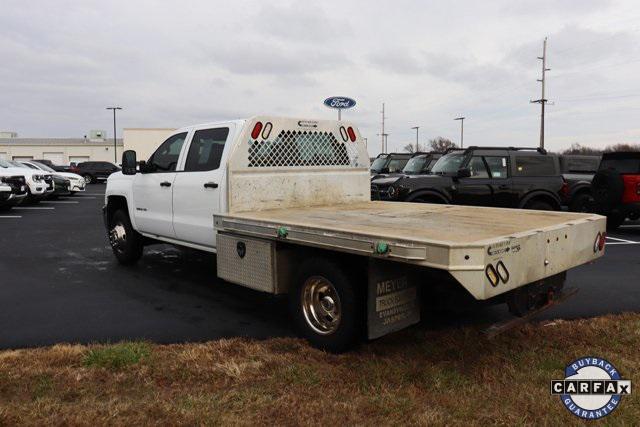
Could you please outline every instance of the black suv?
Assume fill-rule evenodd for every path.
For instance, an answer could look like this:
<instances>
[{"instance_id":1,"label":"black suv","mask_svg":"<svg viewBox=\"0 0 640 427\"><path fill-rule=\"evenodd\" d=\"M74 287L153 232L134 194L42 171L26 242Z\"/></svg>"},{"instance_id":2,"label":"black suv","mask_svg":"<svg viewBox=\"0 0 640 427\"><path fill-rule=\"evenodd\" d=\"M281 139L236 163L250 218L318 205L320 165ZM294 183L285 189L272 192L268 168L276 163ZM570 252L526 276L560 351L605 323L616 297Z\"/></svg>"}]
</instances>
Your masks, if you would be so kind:
<instances>
[{"instance_id":1,"label":"black suv","mask_svg":"<svg viewBox=\"0 0 640 427\"><path fill-rule=\"evenodd\" d=\"M592 193L595 200L597 212L607 216L607 228L614 231L623 223L626 218L633 220L640 218L640 152L616 152L603 154L599 169L592 181Z\"/></svg>"},{"instance_id":2,"label":"black suv","mask_svg":"<svg viewBox=\"0 0 640 427\"><path fill-rule=\"evenodd\" d=\"M541 210L559 210L567 195L568 187L560 173L558 157L536 148L492 147L470 147L466 149L450 150L436 162L429 174L409 175L398 178L381 178L372 181L372 199L485 206L534 209Z\"/></svg>"},{"instance_id":3,"label":"black suv","mask_svg":"<svg viewBox=\"0 0 640 427\"><path fill-rule=\"evenodd\" d=\"M382 173L373 175L371 179L375 180L380 178L389 177L399 178L404 175L409 175L428 174L431 169L442 155L442 153L430 152L418 152L410 155L410 158L402 170L398 172L390 173Z\"/></svg>"},{"instance_id":4,"label":"black suv","mask_svg":"<svg viewBox=\"0 0 640 427\"><path fill-rule=\"evenodd\" d=\"M400 173L413 154L407 153L381 153L375 158L370 167L371 175L385 174L396 173Z\"/></svg>"},{"instance_id":5,"label":"black suv","mask_svg":"<svg viewBox=\"0 0 640 427\"><path fill-rule=\"evenodd\" d=\"M577 155L560 155L559 157L562 176L563 176L568 184L568 196L567 204L570 211L577 212L593 212L594 208L593 198L591 194L591 182L599 167L601 156Z\"/></svg>"},{"instance_id":6,"label":"black suv","mask_svg":"<svg viewBox=\"0 0 640 427\"><path fill-rule=\"evenodd\" d=\"M87 184L95 183L101 180L106 180L111 174L120 170L120 168L112 163L104 161L89 161L80 163L76 166L76 170L74 172L84 177Z\"/></svg>"}]
</instances>

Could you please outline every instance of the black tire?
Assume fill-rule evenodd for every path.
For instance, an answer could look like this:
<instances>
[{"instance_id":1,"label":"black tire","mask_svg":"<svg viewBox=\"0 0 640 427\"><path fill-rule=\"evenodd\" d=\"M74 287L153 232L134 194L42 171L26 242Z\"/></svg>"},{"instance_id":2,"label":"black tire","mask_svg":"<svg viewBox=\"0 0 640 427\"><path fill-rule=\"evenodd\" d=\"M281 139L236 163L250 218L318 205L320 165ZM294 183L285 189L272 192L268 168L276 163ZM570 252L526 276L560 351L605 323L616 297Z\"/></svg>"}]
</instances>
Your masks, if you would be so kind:
<instances>
[{"instance_id":1,"label":"black tire","mask_svg":"<svg viewBox=\"0 0 640 427\"><path fill-rule=\"evenodd\" d=\"M127 212L121 209L115 212L111 217L109 223L109 231L108 235L112 249L119 263L125 265L133 265L141 258L143 251L143 237L133 229Z\"/></svg>"},{"instance_id":2,"label":"black tire","mask_svg":"<svg viewBox=\"0 0 640 427\"><path fill-rule=\"evenodd\" d=\"M96 181L94 177L90 174L85 174L83 175L82 175L85 180L85 184L88 185L88 184L92 184L96 183Z\"/></svg>"},{"instance_id":3,"label":"black tire","mask_svg":"<svg viewBox=\"0 0 640 427\"><path fill-rule=\"evenodd\" d=\"M594 211L593 207L594 203L593 197L589 193L583 192L574 196L570 203L569 208L570 212L582 212L586 213Z\"/></svg>"},{"instance_id":4,"label":"black tire","mask_svg":"<svg viewBox=\"0 0 640 427\"><path fill-rule=\"evenodd\" d=\"M622 203L622 198L624 190L624 182L619 172L614 169L605 169L597 172L594 176L591 186L591 191L596 202L600 206L605 210L609 210L613 207Z\"/></svg>"},{"instance_id":5,"label":"black tire","mask_svg":"<svg viewBox=\"0 0 640 427\"><path fill-rule=\"evenodd\" d=\"M295 277L293 287L289 296L289 308L296 328L300 335L305 338L315 347L333 353L340 353L348 350L357 344L362 337L365 321L364 304L358 284L352 279L338 263L321 257L314 256L302 262ZM338 297L337 301L333 299L329 301L337 303L339 319L332 327L324 330L314 325L314 317L320 317L327 322L332 316L321 316L322 311L318 310L317 316L311 310L305 310L305 295L309 294L309 289L325 286L327 283L332 286ZM326 292L321 295L332 297L331 293ZM314 282L321 284L314 287Z\"/></svg>"},{"instance_id":6,"label":"black tire","mask_svg":"<svg viewBox=\"0 0 640 427\"><path fill-rule=\"evenodd\" d=\"M441 199L437 197L433 196L419 196L408 200L409 202L420 203L441 204L445 204L445 202Z\"/></svg>"},{"instance_id":7,"label":"black tire","mask_svg":"<svg viewBox=\"0 0 640 427\"><path fill-rule=\"evenodd\" d=\"M607 217L607 231L614 231L618 229L624 222L626 218L623 214L617 213L610 213Z\"/></svg>"},{"instance_id":8,"label":"black tire","mask_svg":"<svg viewBox=\"0 0 640 427\"><path fill-rule=\"evenodd\" d=\"M535 199L531 201L530 201L525 204L524 209L536 210L549 211L553 211L557 210L555 207L548 202L543 200Z\"/></svg>"}]
</instances>

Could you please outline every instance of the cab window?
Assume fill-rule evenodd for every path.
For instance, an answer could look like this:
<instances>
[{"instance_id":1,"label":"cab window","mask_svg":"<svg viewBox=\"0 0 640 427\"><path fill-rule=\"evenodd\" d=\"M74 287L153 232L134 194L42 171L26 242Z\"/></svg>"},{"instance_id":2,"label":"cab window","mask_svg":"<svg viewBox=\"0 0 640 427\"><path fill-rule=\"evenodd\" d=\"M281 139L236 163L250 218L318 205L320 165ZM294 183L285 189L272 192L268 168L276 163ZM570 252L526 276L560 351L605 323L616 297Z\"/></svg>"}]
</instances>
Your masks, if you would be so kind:
<instances>
[{"instance_id":1,"label":"cab window","mask_svg":"<svg viewBox=\"0 0 640 427\"><path fill-rule=\"evenodd\" d=\"M556 170L554 159L554 157L545 155L533 156L523 156L515 155L515 176L552 176L560 174Z\"/></svg>"},{"instance_id":2,"label":"cab window","mask_svg":"<svg viewBox=\"0 0 640 427\"><path fill-rule=\"evenodd\" d=\"M485 156L485 160L489 169L492 178L507 178L508 174L508 162L507 157L503 156Z\"/></svg>"},{"instance_id":3,"label":"cab window","mask_svg":"<svg viewBox=\"0 0 640 427\"><path fill-rule=\"evenodd\" d=\"M206 129L196 131L194 135L189 149L185 166L185 171L208 171L218 169L221 161L225 143L229 133L229 128L224 128Z\"/></svg>"},{"instance_id":4,"label":"cab window","mask_svg":"<svg viewBox=\"0 0 640 427\"><path fill-rule=\"evenodd\" d=\"M473 156L469 162L468 167L471 173L471 178L490 178L483 160L481 156Z\"/></svg>"},{"instance_id":5,"label":"cab window","mask_svg":"<svg viewBox=\"0 0 640 427\"><path fill-rule=\"evenodd\" d=\"M165 141L159 147L150 158L148 162L152 167L154 172L168 172L175 171L177 165L180 152L186 138L187 132L177 134L170 137Z\"/></svg>"}]
</instances>

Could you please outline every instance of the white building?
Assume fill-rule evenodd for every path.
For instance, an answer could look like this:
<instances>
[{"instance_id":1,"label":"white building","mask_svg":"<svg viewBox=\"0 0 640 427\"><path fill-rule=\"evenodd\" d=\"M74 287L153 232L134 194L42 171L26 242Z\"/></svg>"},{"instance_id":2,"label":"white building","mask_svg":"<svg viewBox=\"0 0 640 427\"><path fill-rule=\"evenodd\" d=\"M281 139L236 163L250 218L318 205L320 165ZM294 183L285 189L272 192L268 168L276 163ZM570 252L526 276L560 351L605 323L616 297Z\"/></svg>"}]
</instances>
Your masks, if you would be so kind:
<instances>
[{"instance_id":1,"label":"white building","mask_svg":"<svg viewBox=\"0 0 640 427\"><path fill-rule=\"evenodd\" d=\"M78 163L86 161L107 161L119 163L122 153L122 139L116 139L116 152L114 157L114 142L106 139L94 140L82 138L0 138L0 158L12 160L20 160L43 159L51 160L54 164L67 165L71 163Z\"/></svg>"}]
</instances>

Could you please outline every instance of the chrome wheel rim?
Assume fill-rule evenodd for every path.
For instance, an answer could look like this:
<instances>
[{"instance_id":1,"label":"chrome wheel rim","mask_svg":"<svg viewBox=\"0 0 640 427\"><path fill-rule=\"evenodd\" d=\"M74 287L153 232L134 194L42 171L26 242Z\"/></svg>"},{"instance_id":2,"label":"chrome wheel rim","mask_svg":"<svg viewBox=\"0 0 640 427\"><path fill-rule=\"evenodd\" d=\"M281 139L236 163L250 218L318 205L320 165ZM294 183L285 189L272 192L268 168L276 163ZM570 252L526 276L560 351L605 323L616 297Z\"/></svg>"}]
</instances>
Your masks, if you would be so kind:
<instances>
[{"instance_id":1,"label":"chrome wheel rim","mask_svg":"<svg viewBox=\"0 0 640 427\"><path fill-rule=\"evenodd\" d=\"M110 230L109 235L110 242L112 247L121 253L123 251L126 244L127 236L125 226L119 222Z\"/></svg>"},{"instance_id":2,"label":"chrome wheel rim","mask_svg":"<svg viewBox=\"0 0 640 427\"><path fill-rule=\"evenodd\" d=\"M303 286L302 293L302 309L305 320L310 328L320 335L328 335L333 333L338 329L341 318L341 304L339 296L333 284L324 277L315 276L306 280Z\"/></svg>"}]
</instances>

